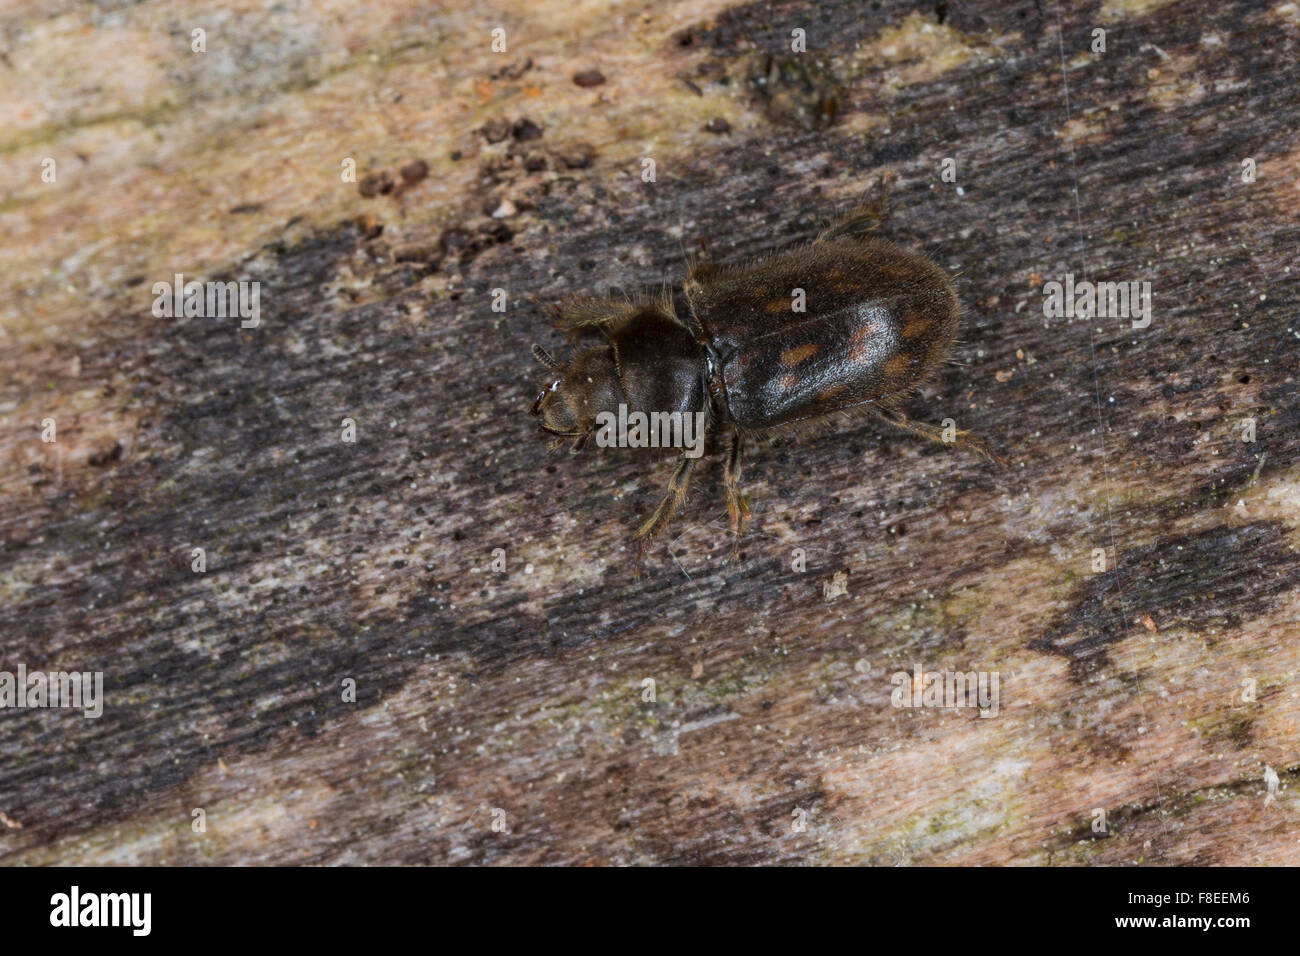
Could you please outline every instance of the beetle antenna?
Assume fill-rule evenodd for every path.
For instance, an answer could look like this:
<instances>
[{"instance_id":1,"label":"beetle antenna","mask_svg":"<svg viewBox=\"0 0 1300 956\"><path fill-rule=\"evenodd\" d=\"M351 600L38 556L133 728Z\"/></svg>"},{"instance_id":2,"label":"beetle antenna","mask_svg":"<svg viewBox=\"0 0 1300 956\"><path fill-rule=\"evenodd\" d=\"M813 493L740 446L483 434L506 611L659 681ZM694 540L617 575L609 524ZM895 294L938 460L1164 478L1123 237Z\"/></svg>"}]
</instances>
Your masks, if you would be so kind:
<instances>
[{"instance_id":1,"label":"beetle antenna","mask_svg":"<svg viewBox=\"0 0 1300 956\"><path fill-rule=\"evenodd\" d=\"M563 366L538 344L532 346L532 354L537 361L546 367L556 370L562 370Z\"/></svg>"}]
</instances>

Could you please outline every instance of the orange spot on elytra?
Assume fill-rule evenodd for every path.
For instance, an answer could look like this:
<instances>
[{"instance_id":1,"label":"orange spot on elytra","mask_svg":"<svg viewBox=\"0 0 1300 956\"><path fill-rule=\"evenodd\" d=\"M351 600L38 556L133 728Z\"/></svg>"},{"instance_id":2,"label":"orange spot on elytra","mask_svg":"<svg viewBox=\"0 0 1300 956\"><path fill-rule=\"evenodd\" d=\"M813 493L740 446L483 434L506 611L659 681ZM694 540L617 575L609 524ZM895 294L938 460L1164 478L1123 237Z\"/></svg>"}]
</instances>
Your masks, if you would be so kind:
<instances>
[{"instance_id":1,"label":"orange spot on elytra","mask_svg":"<svg viewBox=\"0 0 1300 956\"><path fill-rule=\"evenodd\" d=\"M850 337L849 344L849 358L856 362L869 362L872 358L871 342L876 338L884 333L884 326L877 320L872 320L854 331Z\"/></svg>"},{"instance_id":2,"label":"orange spot on elytra","mask_svg":"<svg viewBox=\"0 0 1300 956\"><path fill-rule=\"evenodd\" d=\"M931 327L931 319L927 316L920 314L910 314L906 319L901 334L903 338L908 339L914 338L924 334Z\"/></svg>"},{"instance_id":3,"label":"orange spot on elytra","mask_svg":"<svg viewBox=\"0 0 1300 956\"><path fill-rule=\"evenodd\" d=\"M901 377L906 373L910 366L912 359L908 355L900 353L895 355L886 362L885 367L885 371L888 376L896 378Z\"/></svg>"},{"instance_id":4,"label":"orange spot on elytra","mask_svg":"<svg viewBox=\"0 0 1300 956\"><path fill-rule=\"evenodd\" d=\"M840 394L845 391L846 386L842 384L836 384L827 387L818 394L818 402L828 402Z\"/></svg>"},{"instance_id":5,"label":"orange spot on elytra","mask_svg":"<svg viewBox=\"0 0 1300 956\"><path fill-rule=\"evenodd\" d=\"M789 366L794 366L799 364L817 352L820 348L820 345L810 343L788 349L782 352L781 357L782 364Z\"/></svg>"}]
</instances>

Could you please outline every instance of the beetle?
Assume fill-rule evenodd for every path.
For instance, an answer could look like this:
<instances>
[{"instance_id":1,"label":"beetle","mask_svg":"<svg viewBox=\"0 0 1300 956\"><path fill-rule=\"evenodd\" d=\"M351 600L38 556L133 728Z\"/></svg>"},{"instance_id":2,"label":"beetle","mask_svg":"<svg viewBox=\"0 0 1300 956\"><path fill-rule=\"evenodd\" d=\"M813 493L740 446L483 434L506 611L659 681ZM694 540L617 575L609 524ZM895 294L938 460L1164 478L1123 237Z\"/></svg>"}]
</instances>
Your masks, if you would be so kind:
<instances>
[{"instance_id":1,"label":"beetle","mask_svg":"<svg viewBox=\"0 0 1300 956\"><path fill-rule=\"evenodd\" d=\"M961 308L950 276L927 257L868 235L880 223L878 208L864 204L836 222L803 247L748 263L726 266L701 261L691 265L683 285L686 315L680 315L667 295L654 302L579 301L559 311L576 338L596 340L562 363L536 344L532 355L556 376L537 396L531 410L545 433L571 439L574 452L584 448L602 418L620 407L646 412L704 414L707 431L726 430L728 445L724 477L734 558L751 513L739 485L745 437L844 411L863 411L920 436L945 443L957 439L995 463L1000 460L966 430L945 437L944 429L909 418L900 408L900 402L930 378L949 357L959 328ZM697 457L681 454L663 500L636 532L642 555L670 521L685 496Z\"/></svg>"}]
</instances>

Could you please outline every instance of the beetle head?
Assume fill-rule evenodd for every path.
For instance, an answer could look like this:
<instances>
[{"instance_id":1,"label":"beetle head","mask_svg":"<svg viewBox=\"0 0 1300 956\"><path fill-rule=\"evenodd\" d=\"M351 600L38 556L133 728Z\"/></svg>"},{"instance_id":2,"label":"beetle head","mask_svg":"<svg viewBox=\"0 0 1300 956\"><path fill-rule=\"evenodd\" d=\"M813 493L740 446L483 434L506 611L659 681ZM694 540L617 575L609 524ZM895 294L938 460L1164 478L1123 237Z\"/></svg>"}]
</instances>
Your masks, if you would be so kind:
<instances>
[{"instance_id":1,"label":"beetle head","mask_svg":"<svg viewBox=\"0 0 1300 956\"><path fill-rule=\"evenodd\" d=\"M557 436L574 439L571 450L580 451L595 429L596 416L603 411L616 412L622 397L612 347L606 346L579 351L567 364L557 361L536 344L532 354L543 365L552 371L554 376L538 395L532 406L532 414L539 417L541 430Z\"/></svg>"}]
</instances>

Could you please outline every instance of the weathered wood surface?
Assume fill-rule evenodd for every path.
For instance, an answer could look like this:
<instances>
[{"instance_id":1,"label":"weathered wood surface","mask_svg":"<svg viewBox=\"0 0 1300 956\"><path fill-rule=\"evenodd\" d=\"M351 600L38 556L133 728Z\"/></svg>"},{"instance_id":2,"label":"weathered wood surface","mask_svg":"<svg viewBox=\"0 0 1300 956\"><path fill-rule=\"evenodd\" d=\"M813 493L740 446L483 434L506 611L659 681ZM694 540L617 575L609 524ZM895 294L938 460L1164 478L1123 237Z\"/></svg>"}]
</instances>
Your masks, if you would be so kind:
<instances>
[{"instance_id":1,"label":"weathered wood surface","mask_svg":"<svg viewBox=\"0 0 1300 956\"><path fill-rule=\"evenodd\" d=\"M400 2L316 12L308 5L12 5L0 18L0 270L0 668L103 670L107 702L100 720L58 710L0 711L0 860L21 863L1300 863L1295 782L1300 771L1300 417L1297 295L1300 13L1295 3L761 3L578 4L532 0L463 12ZM655 503L667 471L632 452L549 456L525 411L541 379L527 348L561 343L541 307L563 295L659 287L703 241L718 259L760 253L804 239L884 172L896 177L885 237L928 251L954 273L968 313L958 361L907 407L928 422L950 417L990 439L1012 464L1004 474L970 456L860 422L776 442L751 457L744 480L756 513L740 566L727 566L720 460L709 459L673 532L633 580L628 533ZM837 122L811 131L745 91L755 50L782 50L797 26L842 86ZM152 317L150 286L175 274L259 279L263 323ZM1065 275L1152 283L1152 325L1044 318L1041 284ZM891 673L924 669L999 672L1001 713L891 707ZM366 175L424 158L430 176L403 192L366 198L338 175L346 156ZM534 122L543 135L486 142L501 120ZM492 27L507 28L508 54L489 51ZM207 28L208 54L189 52L192 28ZM607 83L583 88L571 76L595 67ZM1091 573L1092 549L1106 548L1110 571ZM942 158L957 159L957 184L940 181ZM57 158L57 183L39 180L45 156ZM191 572L191 548L206 549L207 573ZM641 182L641 158L657 160L657 182ZM1095 27L1108 30L1105 54L1089 51ZM493 288L508 290L508 312L491 311ZM339 440L344 417L357 421L357 443ZM57 443L40 441L44 418L57 419Z\"/></svg>"}]
</instances>

